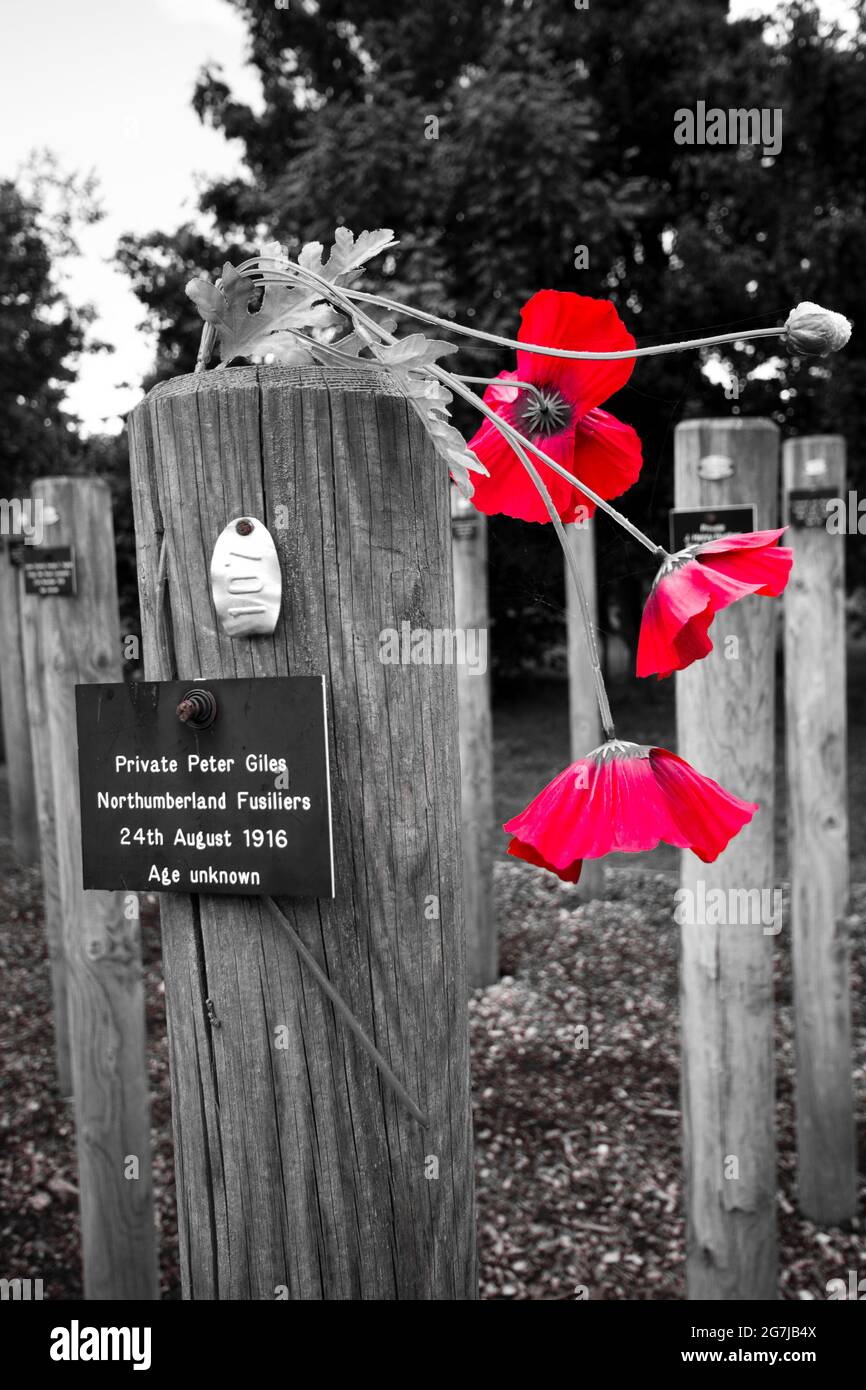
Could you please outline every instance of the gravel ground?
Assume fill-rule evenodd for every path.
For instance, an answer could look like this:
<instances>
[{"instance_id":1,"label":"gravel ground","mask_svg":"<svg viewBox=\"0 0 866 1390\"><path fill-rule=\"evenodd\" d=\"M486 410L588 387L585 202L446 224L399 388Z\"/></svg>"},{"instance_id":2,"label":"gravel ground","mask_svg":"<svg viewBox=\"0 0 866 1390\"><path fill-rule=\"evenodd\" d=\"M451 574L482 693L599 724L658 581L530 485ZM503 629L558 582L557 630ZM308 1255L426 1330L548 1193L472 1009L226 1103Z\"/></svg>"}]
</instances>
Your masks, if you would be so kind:
<instances>
[{"instance_id":1,"label":"gravel ground","mask_svg":"<svg viewBox=\"0 0 866 1390\"><path fill-rule=\"evenodd\" d=\"M482 1298L572 1299L580 1287L591 1300L683 1299L684 1234L680 1161L678 976L678 934L671 915L675 876L625 868L610 869L607 900L580 905L574 889L541 870L505 863L497 871L503 979L476 995L471 1005ZM826 1299L826 1282L850 1269L866 1271L866 1239L862 1229L821 1231L796 1213L790 959L782 932L775 960L780 1269L783 1298ZM853 992L855 1003L855 1084L861 1121L866 1103L866 1022L862 1000L866 930L866 885L852 894ZM582 1024L588 1030L588 1047L576 1032ZM861 1205L866 1186L861 1155Z\"/></svg>"},{"instance_id":2,"label":"gravel ground","mask_svg":"<svg viewBox=\"0 0 866 1390\"><path fill-rule=\"evenodd\" d=\"M572 1299L582 1287L591 1299L675 1300L684 1297L678 1102L677 930L670 919L675 879L666 874L616 867L605 900L581 906L574 889L535 869L505 862L496 871L504 978L474 996L471 1007L481 1291L485 1299ZM43 1277L48 1298L81 1297L74 1137L69 1108L59 1098L53 1076L50 988L36 873L7 869L0 881L0 958L6 1005L0 1018L0 1261L5 1277ZM776 963L780 1262L784 1297L824 1299L828 1278L866 1267L866 1240L861 1230L820 1232L795 1209L790 971L782 940ZM163 1298L178 1297L177 1243L162 980L156 911L150 906L142 920L153 1119L154 1170ZM864 1106L866 1035L862 996L866 886L854 893L851 923L855 949L856 1084L861 1117ZM588 1045L581 1047L580 1026L588 1031Z\"/></svg>"}]
</instances>

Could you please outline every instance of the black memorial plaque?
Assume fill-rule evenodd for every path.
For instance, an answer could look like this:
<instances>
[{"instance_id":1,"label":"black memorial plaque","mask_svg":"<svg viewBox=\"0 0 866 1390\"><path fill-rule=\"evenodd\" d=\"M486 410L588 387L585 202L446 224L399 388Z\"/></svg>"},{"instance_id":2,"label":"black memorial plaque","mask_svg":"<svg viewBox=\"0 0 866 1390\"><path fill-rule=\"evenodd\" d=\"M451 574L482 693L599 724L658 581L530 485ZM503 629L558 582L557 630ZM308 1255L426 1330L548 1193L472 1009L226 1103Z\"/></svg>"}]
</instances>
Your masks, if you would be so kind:
<instances>
[{"instance_id":1,"label":"black memorial plaque","mask_svg":"<svg viewBox=\"0 0 866 1390\"><path fill-rule=\"evenodd\" d=\"M333 897L334 887L324 677L298 677L100 684L76 686L84 888L276 896ZM198 729L178 718L177 707L192 689L208 692L216 701L216 716L210 728Z\"/></svg>"},{"instance_id":2,"label":"black memorial plaque","mask_svg":"<svg viewBox=\"0 0 866 1390\"><path fill-rule=\"evenodd\" d=\"M724 507L697 509L671 509L669 513L670 541L671 552L675 553L689 546L706 543L732 535L756 530L756 509L754 503Z\"/></svg>"},{"instance_id":3,"label":"black memorial plaque","mask_svg":"<svg viewBox=\"0 0 866 1390\"><path fill-rule=\"evenodd\" d=\"M787 496L789 522L794 527L799 529L826 528L827 524L829 503L838 499L838 492L831 487L816 489L792 489Z\"/></svg>"},{"instance_id":4,"label":"black memorial plaque","mask_svg":"<svg viewBox=\"0 0 866 1390\"><path fill-rule=\"evenodd\" d=\"M68 547L43 547L30 551L24 550L23 564L25 592L43 597L70 597L76 594L76 569L74 548Z\"/></svg>"}]
</instances>

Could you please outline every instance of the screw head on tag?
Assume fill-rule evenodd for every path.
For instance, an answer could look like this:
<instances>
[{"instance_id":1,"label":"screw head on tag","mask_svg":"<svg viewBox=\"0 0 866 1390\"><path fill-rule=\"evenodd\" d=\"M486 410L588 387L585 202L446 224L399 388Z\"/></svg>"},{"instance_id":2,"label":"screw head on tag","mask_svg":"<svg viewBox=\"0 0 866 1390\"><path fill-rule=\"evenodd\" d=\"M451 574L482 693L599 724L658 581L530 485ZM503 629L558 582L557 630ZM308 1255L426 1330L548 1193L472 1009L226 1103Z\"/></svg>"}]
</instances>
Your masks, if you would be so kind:
<instances>
[{"instance_id":1,"label":"screw head on tag","mask_svg":"<svg viewBox=\"0 0 866 1390\"><path fill-rule=\"evenodd\" d=\"M239 516L229 522L217 539L211 562L211 588L214 607L223 631L232 638L270 634L275 630L282 602L282 579L276 547L268 530L260 521L248 516Z\"/></svg>"},{"instance_id":2,"label":"screw head on tag","mask_svg":"<svg viewBox=\"0 0 866 1390\"><path fill-rule=\"evenodd\" d=\"M177 707L177 716L180 721L196 731L204 730L211 727L217 716L217 705L215 697L210 691L200 688L194 688L187 692Z\"/></svg>"}]
</instances>

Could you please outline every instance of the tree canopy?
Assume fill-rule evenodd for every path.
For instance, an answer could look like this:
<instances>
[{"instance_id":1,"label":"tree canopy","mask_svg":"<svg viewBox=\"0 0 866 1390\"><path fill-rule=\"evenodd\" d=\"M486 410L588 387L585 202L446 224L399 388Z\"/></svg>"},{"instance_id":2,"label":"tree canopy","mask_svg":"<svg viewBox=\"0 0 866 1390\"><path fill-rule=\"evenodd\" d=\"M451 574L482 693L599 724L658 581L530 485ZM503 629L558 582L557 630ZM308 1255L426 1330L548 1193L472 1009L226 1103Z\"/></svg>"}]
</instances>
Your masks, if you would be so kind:
<instances>
[{"instance_id":1,"label":"tree canopy","mask_svg":"<svg viewBox=\"0 0 866 1390\"><path fill-rule=\"evenodd\" d=\"M50 472L64 472L80 449L76 420L62 408L67 383L74 379L76 359L85 347L85 334L93 314L85 307L71 305L57 277L58 263L75 249L75 226L98 217L91 186L61 175L52 160L41 157L16 180L0 180L0 234L5 253L0 264L0 493L7 498L27 489L32 479Z\"/></svg>"},{"instance_id":2,"label":"tree canopy","mask_svg":"<svg viewBox=\"0 0 866 1390\"><path fill-rule=\"evenodd\" d=\"M192 369L200 326L182 290L189 275L213 271L225 254L245 255L270 236L290 245L328 237L335 225L393 227L402 246L378 273L389 294L513 337L524 300L543 286L611 297L639 341L657 341L742 325L780 324L798 300L813 299L848 315L856 325L850 345L834 362L788 359L771 341L726 354L727 393L703 373L695 355L642 360L612 408L636 427L644 443L645 468L625 507L666 537L672 427L684 414L770 414L787 433L842 432L849 441L852 487L863 478L866 283L858 272L864 233L866 100L863 4L857 4L858 31L848 38L821 21L813 0L797 0L777 20L729 20L727 0L609 0L580 9L564 0L437 0L319 0L278 9L270 0L230 0L247 23L250 59L261 81L262 110L238 102L218 69L200 73L193 100L202 119L242 145L245 175L205 189L202 226L125 242L120 253L159 333L158 375ZM781 109L782 151L770 158L758 146L687 146L674 141L675 113L701 100L709 107ZM545 527L493 527L505 591L510 553L553 555ZM628 591L637 558L601 520L599 537L608 573ZM509 364L501 352L473 347L464 354L467 372L492 374ZM862 582L866 562L852 546L849 565ZM468 434L478 423L466 415L457 419Z\"/></svg>"}]
</instances>

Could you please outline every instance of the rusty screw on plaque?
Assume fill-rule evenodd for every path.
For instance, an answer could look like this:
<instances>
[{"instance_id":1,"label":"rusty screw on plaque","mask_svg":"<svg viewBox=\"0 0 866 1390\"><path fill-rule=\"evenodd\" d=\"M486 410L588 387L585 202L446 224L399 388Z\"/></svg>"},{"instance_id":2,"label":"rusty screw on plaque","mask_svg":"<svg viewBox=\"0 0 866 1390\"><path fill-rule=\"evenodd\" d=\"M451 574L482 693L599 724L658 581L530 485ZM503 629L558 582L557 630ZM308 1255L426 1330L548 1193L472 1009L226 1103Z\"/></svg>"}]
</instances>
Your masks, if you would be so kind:
<instances>
[{"instance_id":1,"label":"rusty screw on plaque","mask_svg":"<svg viewBox=\"0 0 866 1390\"><path fill-rule=\"evenodd\" d=\"M213 725L217 712L217 706L215 698L211 692L198 687L187 692L177 707L177 716L179 720L196 730L205 730Z\"/></svg>"},{"instance_id":2,"label":"rusty screw on plaque","mask_svg":"<svg viewBox=\"0 0 866 1390\"><path fill-rule=\"evenodd\" d=\"M254 528L252 522L245 518L241 518L236 524L236 530L239 535L246 536L252 534Z\"/></svg>"}]
</instances>

